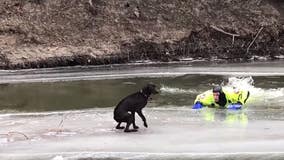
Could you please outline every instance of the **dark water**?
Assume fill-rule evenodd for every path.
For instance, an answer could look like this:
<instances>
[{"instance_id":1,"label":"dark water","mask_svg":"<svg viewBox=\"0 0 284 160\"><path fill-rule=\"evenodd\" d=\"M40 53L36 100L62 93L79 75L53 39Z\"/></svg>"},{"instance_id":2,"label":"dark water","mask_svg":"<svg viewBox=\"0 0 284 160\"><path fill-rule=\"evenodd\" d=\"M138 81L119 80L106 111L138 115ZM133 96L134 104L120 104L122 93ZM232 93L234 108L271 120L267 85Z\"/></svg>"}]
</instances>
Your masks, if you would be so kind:
<instances>
[{"instance_id":1,"label":"dark water","mask_svg":"<svg viewBox=\"0 0 284 160\"><path fill-rule=\"evenodd\" d=\"M284 159L284 62L274 62L239 64L209 64L203 63L178 65L174 64L170 65L131 66L85 67L34 70L12 71L0 71L0 159L50 159L54 160L69 159L181 159ZM137 122L140 127L139 132L131 134L126 134L121 131L114 129L115 123L112 117L113 107L118 103L120 99L132 93L137 91L149 82L157 84L161 94L153 96L144 111L150 128L143 128L141 121L138 117ZM216 84L221 84L225 87L236 86L250 91L251 95L244 109L239 111L218 110L205 108L201 110L192 110L191 107L196 95L209 89Z\"/></svg>"},{"instance_id":2,"label":"dark water","mask_svg":"<svg viewBox=\"0 0 284 160\"><path fill-rule=\"evenodd\" d=\"M257 96L261 96L262 99L258 106L252 105L258 108L282 108L284 105L283 99L284 85L284 76L258 76L236 77L217 75L181 75L183 76L170 77L148 78L107 79L106 80L86 81L75 81L47 83L36 83L8 84L0 85L0 94L1 110L10 110L30 112L41 111L51 111L62 110L111 107L115 106L121 98L122 98L141 89L146 84L151 82L157 84L161 90L161 94L154 97L153 104L149 107L156 107L172 105L177 107L184 106L190 106L195 99L196 95L211 88L217 84L227 84L230 78L232 82L239 83L239 85L245 85L251 89Z\"/></svg>"}]
</instances>

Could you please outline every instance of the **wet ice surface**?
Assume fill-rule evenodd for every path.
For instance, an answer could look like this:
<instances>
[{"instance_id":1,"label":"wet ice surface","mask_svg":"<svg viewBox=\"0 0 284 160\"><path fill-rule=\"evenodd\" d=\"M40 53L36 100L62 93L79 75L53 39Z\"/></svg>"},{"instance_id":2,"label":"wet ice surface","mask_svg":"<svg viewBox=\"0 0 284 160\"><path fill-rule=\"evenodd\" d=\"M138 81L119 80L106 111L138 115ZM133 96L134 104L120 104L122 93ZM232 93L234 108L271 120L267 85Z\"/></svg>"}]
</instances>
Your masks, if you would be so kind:
<instances>
[{"instance_id":1,"label":"wet ice surface","mask_svg":"<svg viewBox=\"0 0 284 160\"><path fill-rule=\"evenodd\" d=\"M194 155L211 154L227 153L231 156L235 153L245 154L250 153L270 153L281 154L283 157L284 147L284 134L283 111L275 110L264 110L252 111L248 110L240 111L228 111L212 109L203 109L199 111L192 110L188 107L180 108L163 107L161 108L148 108L144 111L148 122L149 128L144 128L139 117L136 118L137 123L140 127L139 131L135 133L125 133L121 130L114 129L116 124L112 117L112 108L94 109L73 111L55 112L29 113L22 113L2 114L0 118L0 157L5 158L9 157L14 159L42 157L40 158L62 158L78 156L85 157L126 157L141 156L145 158L152 156L162 157L167 155L168 158L177 154L184 154L185 157ZM9 136L4 134L10 132Z\"/></svg>"}]
</instances>

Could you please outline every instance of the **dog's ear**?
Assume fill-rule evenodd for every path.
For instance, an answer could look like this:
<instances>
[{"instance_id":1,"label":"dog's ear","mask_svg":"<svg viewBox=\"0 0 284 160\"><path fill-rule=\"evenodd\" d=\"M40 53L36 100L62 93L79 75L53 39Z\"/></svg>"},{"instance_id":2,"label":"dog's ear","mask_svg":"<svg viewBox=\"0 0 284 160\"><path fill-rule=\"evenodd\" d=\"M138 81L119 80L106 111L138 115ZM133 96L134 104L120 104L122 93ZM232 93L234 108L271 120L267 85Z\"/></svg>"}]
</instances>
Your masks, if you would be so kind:
<instances>
[{"instance_id":1,"label":"dog's ear","mask_svg":"<svg viewBox=\"0 0 284 160\"><path fill-rule=\"evenodd\" d=\"M159 93L156 88L157 88L155 84L151 83L149 83L142 89L144 93L148 95L152 94L156 94Z\"/></svg>"}]
</instances>

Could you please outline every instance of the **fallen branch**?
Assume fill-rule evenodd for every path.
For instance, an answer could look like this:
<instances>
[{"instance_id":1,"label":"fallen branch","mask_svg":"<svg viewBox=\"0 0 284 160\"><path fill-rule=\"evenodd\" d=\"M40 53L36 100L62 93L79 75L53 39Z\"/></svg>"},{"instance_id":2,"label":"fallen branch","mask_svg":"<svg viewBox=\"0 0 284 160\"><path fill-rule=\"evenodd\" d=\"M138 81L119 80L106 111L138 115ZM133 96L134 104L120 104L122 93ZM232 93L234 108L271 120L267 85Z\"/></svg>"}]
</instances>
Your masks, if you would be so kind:
<instances>
[{"instance_id":1,"label":"fallen branch","mask_svg":"<svg viewBox=\"0 0 284 160\"><path fill-rule=\"evenodd\" d=\"M18 134L23 135L28 141L29 137L28 136L21 132L11 131L12 132L8 132L8 134L9 136L13 134Z\"/></svg>"},{"instance_id":2,"label":"fallen branch","mask_svg":"<svg viewBox=\"0 0 284 160\"><path fill-rule=\"evenodd\" d=\"M210 27L218 31L231 36L240 36L240 35L227 32L213 25L210 26Z\"/></svg>"},{"instance_id":3,"label":"fallen branch","mask_svg":"<svg viewBox=\"0 0 284 160\"><path fill-rule=\"evenodd\" d=\"M227 32L213 25L210 25L211 28L215 29L215 30L225 34L228 35L232 36L232 44L234 44L234 41L235 37L241 36L240 35Z\"/></svg>"},{"instance_id":4,"label":"fallen branch","mask_svg":"<svg viewBox=\"0 0 284 160\"><path fill-rule=\"evenodd\" d=\"M247 54L249 52L249 48L252 46L256 39L259 35L261 31L262 31L264 27L262 26L259 30L258 32L251 43L249 45L247 49Z\"/></svg>"},{"instance_id":5,"label":"fallen branch","mask_svg":"<svg viewBox=\"0 0 284 160\"><path fill-rule=\"evenodd\" d=\"M27 135L21 132L12 131L4 134L0 134L0 137L2 135L7 137L7 140L10 141L12 135L15 134L19 134L25 137L27 141L29 139L30 139Z\"/></svg>"}]
</instances>

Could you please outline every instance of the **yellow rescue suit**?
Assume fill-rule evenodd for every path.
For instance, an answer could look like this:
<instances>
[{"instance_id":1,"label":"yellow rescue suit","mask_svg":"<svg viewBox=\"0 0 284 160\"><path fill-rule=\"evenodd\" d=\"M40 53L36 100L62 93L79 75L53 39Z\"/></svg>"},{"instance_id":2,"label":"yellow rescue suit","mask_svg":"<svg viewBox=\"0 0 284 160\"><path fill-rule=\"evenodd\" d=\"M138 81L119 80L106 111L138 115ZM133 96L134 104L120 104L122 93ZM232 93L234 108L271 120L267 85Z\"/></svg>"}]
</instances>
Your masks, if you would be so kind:
<instances>
[{"instance_id":1,"label":"yellow rescue suit","mask_svg":"<svg viewBox=\"0 0 284 160\"><path fill-rule=\"evenodd\" d=\"M214 100L213 94L212 90L209 90L203 93L198 95L195 100L194 103L199 102L204 106L219 108L223 108L228 106L230 104L239 103L242 105L244 105L246 102L249 96L249 91L232 89L224 88L223 91L225 95L226 99L226 103L225 106L221 106L217 103Z\"/></svg>"}]
</instances>

